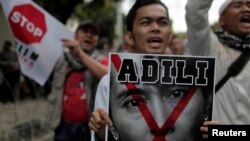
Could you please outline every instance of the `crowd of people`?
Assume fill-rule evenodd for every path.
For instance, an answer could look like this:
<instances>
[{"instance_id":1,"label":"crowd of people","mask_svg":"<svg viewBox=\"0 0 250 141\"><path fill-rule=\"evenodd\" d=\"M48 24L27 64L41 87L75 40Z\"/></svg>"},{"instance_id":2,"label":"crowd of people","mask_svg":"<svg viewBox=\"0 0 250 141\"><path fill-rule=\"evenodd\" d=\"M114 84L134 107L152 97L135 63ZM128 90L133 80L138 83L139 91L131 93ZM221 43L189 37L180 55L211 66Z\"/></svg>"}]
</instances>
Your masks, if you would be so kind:
<instances>
[{"instance_id":1,"label":"crowd of people","mask_svg":"<svg viewBox=\"0 0 250 141\"><path fill-rule=\"evenodd\" d=\"M48 93L50 90L49 81L46 83L44 87L40 87L36 82L21 73L20 67L15 49L15 47L11 41L10 40L6 40L3 45L2 50L0 53L0 88L1 92L0 97L0 102L6 103L11 102L16 102L16 101L28 98L32 98L34 99L38 97L46 97Z\"/></svg>"},{"instance_id":2,"label":"crowd of people","mask_svg":"<svg viewBox=\"0 0 250 141\"><path fill-rule=\"evenodd\" d=\"M109 59L107 55L107 49L104 53L97 49L101 30L97 22L91 20L86 20L79 24L76 30L74 39L62 39L63 46L68 49L60 58L55 66L49 85L48 98L48 109L45 114L44 127L54 132L54 141L101 141L107 139L110 141L126 140L133 141L142 140L153 141L179 140L186 141L207 140L208 136L208 125L239 124L250 124L250 114L249 110L250 104L250 84L249 80L250 76L248 72L250 68L249 54L250 50L250 0L225 0L220 8L218 22L221 28L214 32L209 25L208 12L213 2L212 0L187 0L186 13L187 31L185 41L179 38L176 34L171 31L170 24L168 7L160 0L136 0L126 16L126 30L124 33L124 45L127 49L123 52L162 55L176 55L181 56L186 55L211 56L216 58L215 82L215 95L213 95L213 102L212 111L209 118L205 117L201 118L195 116L204 115L203 108L199 108L204 99L200 90L195 90L196 96L189 102L197 107L190 113L181 115L176 122L165 130L161 129L168 114L155 111L154 109L164 109L159 103L168 105L168 98L161 97L161 92L169 90L167 87L149 86L146 84L139 84L135 85L132 93L140 94L145 93L152 93L153 97L152 103L148 104L141 104L145 99L138 97L128 103L142 111L150 111L146 114L138 115L138 114L127 117L129 111L123 110L119 111L119 104L111 101L117 97L121 98L123 96L118 96L114 97L114 94L124 94L126 90L131 92L126 84L111 84L116 87L109 91L109 87L110 79L116 79L115 73L109 75L108 71ZM19 84L21 76L15 52L11 51L12 43L8 41L4 43L2 54L0 54L0 65L1 69L0 74L1 99L8 99L13 102L16 98L12 90L18 91ZM190 89L182 86L179 90L173 90L172 92L176 98ZM148 119L156 119L153 128L147 126ZM136 118L136 123L129 121ZM198 134L193 133L196 129ZM188 119L195 123L188 122ZM150 116L148 113L154 113ZM107 46L111 47L105 42ZM161 99L165 100L163 103Z\"/></svg>"},{"instance_id":3,"label":"crowd of people","mask_svg":"<svg viewBox=\"0 0 250 141\"><path fill-rule=\"evenodd\" d=\"M17 56L12 47L13 47L11 42L9 41L5 41L3 46L2 51L0 54L0 73L1 79L0 77L1 86L0 84L1 92L0 99L2 102L13 101L15 100L14 93L17 92L16 90L18 86L20 75L19 66L17 60Z\"/></svg>"}]
</instances>

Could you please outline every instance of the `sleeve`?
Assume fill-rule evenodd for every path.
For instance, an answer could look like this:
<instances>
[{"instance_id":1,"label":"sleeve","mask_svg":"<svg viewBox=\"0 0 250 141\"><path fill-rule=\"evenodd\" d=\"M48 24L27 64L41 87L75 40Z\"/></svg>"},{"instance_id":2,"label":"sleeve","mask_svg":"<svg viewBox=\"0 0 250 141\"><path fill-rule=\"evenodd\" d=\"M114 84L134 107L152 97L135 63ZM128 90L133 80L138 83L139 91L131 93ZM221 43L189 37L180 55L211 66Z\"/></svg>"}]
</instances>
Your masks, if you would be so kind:
<instances>
[{"instance_id":1,"label":"sleeve","mask_svg":"<svg viewBox=\"0 0 250 141\"><path fill-rule=\"evenodd\" d=\"M107 66L108 66L109 59L107 58L109 57L104 56L106 57L102 57L99 61L102 65Z\"/></svg>"},{"instance_id":2,"label":"sleeve","mask_svg":"<svg viewBox=\"0 0 250 141\"><path fill-rule=\"evenodd\" d=\"M99 108L103 108L107 110L108 112L108 99L109 101L108 89L109 85L108 85L109 80L109 76L107 75L105 75L100 81L98 85L95 99L94 107L94 111L98 109ZM99 141L97 137L95 135L94 131L91 130L91 141Z\"/></svg>"},{"instance_id":3,"label":"sleeve","mask_svg":"<svg viewBox=\"0 0 250 141\"><path fill-rule=\"evenodd\" d=\"M105 75L100 81L97 88L96 96L94 106L94 111L100 108L104 108L107 109L108 107L108 97L109 99L108 90L108 79L109 79L108 75Z\"/></svg>"},{"instance_id":4,"label":"sleeve","mask_svg":"<svg viewBox=\"0 0 250 141\"><path fill-rule=\"evenodd\" d=\"M211 6L213 0L188 0L186 7L186 15L185 15L187 26L187 46L189 49L191 54L194 55L210 55L212 42L211 36L214 35L210 27L208 17L208 12Z\"/></svg>"}]
</instances>

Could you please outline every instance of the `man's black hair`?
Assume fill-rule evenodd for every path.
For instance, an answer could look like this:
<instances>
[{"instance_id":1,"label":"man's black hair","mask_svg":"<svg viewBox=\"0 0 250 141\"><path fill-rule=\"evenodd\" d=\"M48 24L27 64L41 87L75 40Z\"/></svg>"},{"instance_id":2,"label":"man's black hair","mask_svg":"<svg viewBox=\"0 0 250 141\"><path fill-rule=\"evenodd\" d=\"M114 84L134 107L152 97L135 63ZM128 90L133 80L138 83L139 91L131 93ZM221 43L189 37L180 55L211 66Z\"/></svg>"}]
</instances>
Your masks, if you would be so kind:
<instances>
[{"instance_id":1,"label":"man's black hair","mask_svg":"<svg viewBox=\"0 0 250 141\"><path fill-rule=\"evenodd\" d=\"M76 31L81 30L83 30L87 28L91 28L97 33L95 34L99 34L100 33L100 29L98 21L90 19L86 20L80 23L76 30Z\"/></svg>"},{"instance_id":2,"label":"man's black hair","mask_svg":"<svg viewBox=\"0 0 250 141\"><path fill-rule=\"evenodd\" d=\"M126 21L127 29L125 30L132 32L133 27L133 23L135 19L136 15L138 9L144 6L150 5L153 4L158 4L164 7L166 11L167 15L167 17L169 17L168 14L168 9L164 3L160 0L136 0L134 4L130 10L129 11L126 17Z\"/></svg>"}]
</instances>

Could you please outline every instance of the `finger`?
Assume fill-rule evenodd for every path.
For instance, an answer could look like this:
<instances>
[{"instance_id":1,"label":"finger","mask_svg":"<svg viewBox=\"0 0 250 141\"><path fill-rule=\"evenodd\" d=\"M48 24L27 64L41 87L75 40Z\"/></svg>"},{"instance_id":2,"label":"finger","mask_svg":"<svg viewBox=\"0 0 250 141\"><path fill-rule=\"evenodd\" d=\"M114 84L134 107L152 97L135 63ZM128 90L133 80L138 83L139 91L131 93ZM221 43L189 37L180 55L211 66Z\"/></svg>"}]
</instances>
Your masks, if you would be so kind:
<instances>
[{"instance_id":1,"label":"finger","mask_svg":"<svg viewBox=\"0 0 250 141\"><path fill-rule=\"evenodd\" d=\"M95 121L95 124L97 124L101 126L101 125L105 125L105 121L102 119L100 114L99 111L96 111L92 113L92 117L94 119L92 119L94 123Z\"/></svg>"},{"instance_id":2,"label":"finger","mask_svg":"<svg viewBox=\"0 0 250 141\"><path fill-rule=\"evenodd\" d=\"M88 124L88 125L91 131L92 130L96 132L99 130L95 127L95 126L90 120Z\"/></svg>"},{"instance_id":3,"label":"finger","mask_svg":"<svg viewBox=\"0 0 250 141\"><path fill-rule=\"evenodd\" d=\"M69 48L71 45L71 40L69 39L61 39L62 43L63 43L63 47Z\"/></svg>"},{"instance_id":4,"label":"finger","mask_svg":"<svg viewBox=\"0 0 250 141\"><path fill-rule=\"evenodd\" d=\"M71 39L61 39L62 43L63 41L63 46L66 47L71 48L78 45L79 42L77 40Z\"/></svg>"},{"instance_id":5,"label":"finger","mask_svg":"<svg viewBox=\"0 0 250 141\"><path fill-rule=\"evenodd\" d=\"M219 122L217 121L206 121L202 124L205 126L212 125L219 125Z\"/></svg>"},{"instance_id":6,"label":"finger","mask_svg":"<svg viewBox=\"0 0 250 141\"><path fill-rule=\"evenodd\" d=\"M206 127L202 126L201 128L200 126L200 131L202 132L206 132L207 134L208 130L208 127Z\"/></svg>"},{"instance_id":7,"label":"finger","mask_svg":"<svg viewBox=\"0 0 250 141\"><path fill-rule=\"evenodd\" d=\"M102 108L98 110L102 119L103 119L108 126L112 126L112 122L110 118L109 117L108 113L103 109Z\"/></svg>"},{"instance_id":8,"label":"finger","mask_svg":"<svg viewBox=\"0 0 250 141\"><path fill-rule=\"evenodd\" d=\"M64 38L60 40L63 42L66 42L70 40L68 39Z\"/></svg>"},{"instance_id":9,"label":"finger","mask_svg":"<svg viewBox=\"0 0 250 141\"><path fill-rule=\"evenodd\" d=\"M208 137L208 134L202 134L202 138L205 139L209 138Z\"/></svg>"},{"instance_id":10,"label":"finger","mask_svg":"<svg viewBox=\"0 0 250 141\"><path fill-rule=\"evenodd\" d=\"M88 124L90 130L94 130L96 133L97 129L93 124L94 123L90 122Z\"/></svg>"},{"instance_id":11,"label":"finger","mask_svg":"<svg viewBox=\"0 0 250 141\"><path fill-rule=\"evenodd\" d=\"M95 118L91 117L89 121L90 121L93 126L97 129L101 128L102 124L96 122ZM103 122L104 124L104 121Z\"/></svg>"}]
</instances>

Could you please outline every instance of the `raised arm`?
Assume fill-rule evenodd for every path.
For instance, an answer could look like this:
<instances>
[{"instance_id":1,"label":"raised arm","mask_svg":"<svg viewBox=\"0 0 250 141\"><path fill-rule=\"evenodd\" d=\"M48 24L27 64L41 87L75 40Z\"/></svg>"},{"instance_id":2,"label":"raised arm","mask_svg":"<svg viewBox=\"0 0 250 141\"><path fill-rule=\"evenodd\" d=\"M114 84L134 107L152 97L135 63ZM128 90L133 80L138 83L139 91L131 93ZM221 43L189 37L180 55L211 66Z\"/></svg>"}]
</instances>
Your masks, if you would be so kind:
<instances>
[{"instance_id":1,"label":"raised arm","mask_svg":"<svg viewBox=\"0 0 250 141\"><path fill-rule=\"evenodd\" d=\"M102 64L90 56L81 49L79 41L78 41L74 39L64 39L62 40L63 42L65 47L69 48L70 51L81 60L81 63L87 67L90 71L96 78L101 79L108 71L108 67Z\"/></svg>"},{"instance_id":2,"label":"raised arm","mask_svg":"<svg viewBox=\"0 0 250 141\"><path fill-rule=\"evenodd\" d=\"M210 53L212 42L212 36L214 36L210 27L208 17L208 12L211 6L213 0L188 0L186 7L186 15L185 15L187 26L187 46L190 50L191 55L209 55Z\"/></svg>"}]
</instances>

